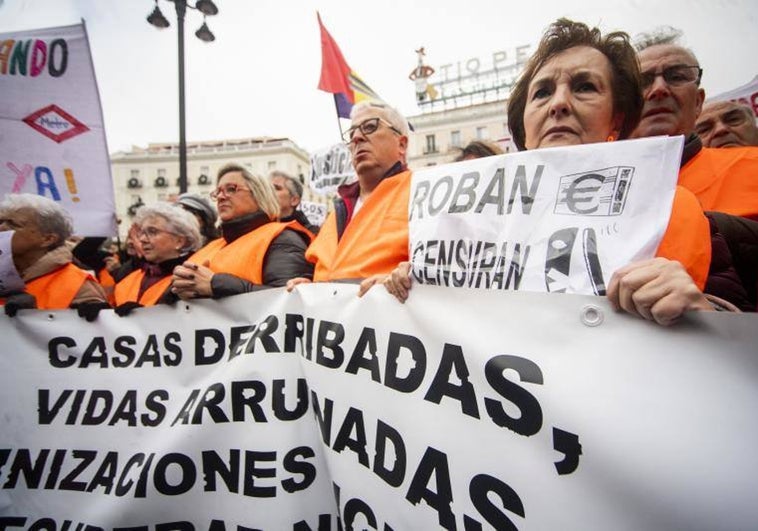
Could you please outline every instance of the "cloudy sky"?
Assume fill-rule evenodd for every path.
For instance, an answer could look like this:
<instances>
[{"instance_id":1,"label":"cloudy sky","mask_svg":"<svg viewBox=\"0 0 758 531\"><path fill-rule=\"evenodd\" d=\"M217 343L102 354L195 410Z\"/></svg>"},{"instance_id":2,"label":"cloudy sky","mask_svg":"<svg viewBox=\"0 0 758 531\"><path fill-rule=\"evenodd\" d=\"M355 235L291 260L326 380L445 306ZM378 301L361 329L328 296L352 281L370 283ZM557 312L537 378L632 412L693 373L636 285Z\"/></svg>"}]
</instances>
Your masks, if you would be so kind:
<instances>
[{"instance_id":1,"label":"cloudy sky","mask_svg":"<svg viewBox=\"0 0 758 531\"><path fill-rule=\"evenodd\" d=\"M522 3L509 0L435 0L356 2L329 0L214 0L221 12L207 21L218 40L208 45L193 37L203 18L196 12L188 12L186 27L187 140L191 141L258 136L288 136L310 151L337 142L339 134L332 96L316 90L321 66L317 10L351 66L382 97L408 115L418 114L413 85L407 76L416 64L415 49L425 46L428 63L435 67L479 57L484 65L496 50L514 54L516 47L535 44L548 23L562 15L600 27L605 31L621 29L633 35L664 25L677 27L685 32L685 43L696 52L704 69L703 87L713 95L746 83L758 74L758 2L751 0L534 0ZM154 0L0 0L0 32L66 25L86 20L101 97L110 152L153 142L178 141L176 14L169 0L157 0L172 26L158 31L144 20L155 6Z\"/></svg>"}]
</instances>

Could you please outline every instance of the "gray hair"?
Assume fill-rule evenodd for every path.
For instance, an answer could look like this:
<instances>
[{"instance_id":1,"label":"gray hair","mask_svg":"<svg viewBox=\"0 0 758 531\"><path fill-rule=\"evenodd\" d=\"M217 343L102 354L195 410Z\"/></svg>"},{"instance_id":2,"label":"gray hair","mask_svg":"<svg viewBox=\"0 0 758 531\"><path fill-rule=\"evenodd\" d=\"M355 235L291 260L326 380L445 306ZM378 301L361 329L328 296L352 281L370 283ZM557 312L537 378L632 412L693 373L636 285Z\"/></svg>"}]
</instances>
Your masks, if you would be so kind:
<instances>
[{"instance_id":1,"label":"gray hair","mask_svg":"<svg viewBox=\"0 0 758 531\"><path fill-rule=\"evenodd\" d=\"M59 241L52 248L62 245L73 233L73 221L71 215L56 201L34 194L26 193L22 194L8 194L0 203L0 216L4 217L7 213L27 209L35 212L38 228L42 234L53 234L59 236Z\"/></svg>"},{"instance_id":2,"label":"gray hair","mask_svg":"<svg viewBox=\"0 0 758 531\"><path fill-rule=\"evenodd\" d=\"M268 215L269 219L274 220L278 219L280 212L280 207L273 186L270 181L252 173L243 166L236 163L229 163L224 166L218 171L217 178L217 184L225 174L233 172L239 172L247 183L252 194L260 209Z\"/></svg>"},{"instance_id":3,"label":"gray hair","mask_svg":"<svg viewBox=\"0 0 758 531\"><path fill-rule=\"evenodd\" d=\"M274 171L269 174L269 180L273 180L275 178L280 178L284 179L285 185L290 194L295 197L302 198L303 192L303 186L301 182L288 174L282 171Z\"/></svg>"},{"instance_id":4,"label":"gray hair","mask_svg":"<svg viewBox=\"0 0 758 531\"><path fill-rule=\"evenodd\" d=\"M186 242L180 251L183 254L196 250L199 248L202 241L197 220L193 214L177 205L165 202L158 202L156 203L139 208L134 219L134 223L141 226L147 218L154 217L159 217L165 220L169 231L185 238Z\"/></svg>"},{"instance_id":5,"label":"gray hair","mask_svg":"<svg viewBox=\"0 0 758 531\"><path fill-rule=\"evenodd\" d=\"M363 109L378 109L383 118L399 131L402 136L409 137L410 135L409 126L407 121L400 112L393 107L379 100L365 100L358 103L353 106L350 115L351 121L357 113Z\"/></svg>"},{"instance_id":6,"label":"gray hair","mask_svg":"<svg viewBox=\"0 0 758 531\"><path fill-rule=\"evenodd\" d=\"M697 65L700 65L693 50L684 46L681 41L683 34L682 30L669 26L662 26L650 32L642 33L637 35L634 40L635 42L634 46L638 53L653 46L664 45L676 46L690 54Z\"/></svg>"}]
</instances>

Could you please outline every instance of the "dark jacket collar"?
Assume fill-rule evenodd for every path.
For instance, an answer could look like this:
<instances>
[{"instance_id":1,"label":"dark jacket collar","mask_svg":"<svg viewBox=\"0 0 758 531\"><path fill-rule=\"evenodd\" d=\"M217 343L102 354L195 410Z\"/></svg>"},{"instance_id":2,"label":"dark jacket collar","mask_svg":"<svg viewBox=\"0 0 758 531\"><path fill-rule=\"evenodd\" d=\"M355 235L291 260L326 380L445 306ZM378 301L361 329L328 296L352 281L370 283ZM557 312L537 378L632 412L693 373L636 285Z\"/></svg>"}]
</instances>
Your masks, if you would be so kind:
<instances>
[{"instance_id":1,"label":"dark jacket collar","mask_svg":"<svg viewBox=\"0 0 758 531\"><path fill-rule=\"evenodd\" d=\"M699 153L703 147L701 139L693 132L685 141L680 167L682 167Z\"/></svg>"},{"instance_id":2,"label":"dark jacket collar","mask_svg":"<svg viewBox=\"0 0 758 531\"><path fill-rule=\"evenodd\" d=\"M222 223L220 227L223 237L227 244L271 221L265 212L259 210L253 213L244 215Z\"/></svg>"},{"instance_id":3,"label":"dark jacket collar","mask_svg":"<svg viewBox=\"0 0 758 531\"><path fill-rule=\"evenodd\" d=\"M175 267L184 263L191 253L187 253L175 258L169 259L159 263L155 264L149 262L145 262L142 264L142 268L147 276L156 277L163 277L172 273Z\"/></svg>"}]
</instances>

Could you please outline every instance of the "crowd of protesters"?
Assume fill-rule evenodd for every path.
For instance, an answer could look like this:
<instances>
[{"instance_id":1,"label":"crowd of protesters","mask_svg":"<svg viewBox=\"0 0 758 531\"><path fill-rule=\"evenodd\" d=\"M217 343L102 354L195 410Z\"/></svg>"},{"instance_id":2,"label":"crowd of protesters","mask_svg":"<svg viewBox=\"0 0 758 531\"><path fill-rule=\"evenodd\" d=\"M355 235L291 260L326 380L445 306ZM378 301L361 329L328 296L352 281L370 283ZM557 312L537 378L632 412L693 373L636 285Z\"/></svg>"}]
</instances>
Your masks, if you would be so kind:
<instances>
[{"instance_id":1,"label":"crowd of protesters","mask_svg":"<svg viewBox=\"0 0 758 531\"><path fill-rule=\"evenodd\" d=\"M0 230L15 230L12 242L13 261L27 288L4 296L5 311L9 316L24 308L77 308L81 316L94 321L101 309L112 307L123 317L142 305L171 304L180 299L217 298L284 285L290 291L307 282L349 281L360 283L359 296L379 284L403 303L410 295L408 212L411 172L406 165L410 126L399 112L382 101L363 101L352 107L351 126L343 136L350 149L357 180L338 189L333 210L319 229L299 211L303 183L279 171L264 179L233 163L220 169L210 200L195 194L181 194L176 202L143 206L136 214L123 251L75 265L78 255L67 242L73 233L70 216L54 201L27 194L10 194L0 205ZM758 134L752 110L732 102L705 103L705 92L700 86L703 69L692 51L679 45L676 31L644 36L635 48L626 32L603 33L578 22L560 18L549 27L511 92L506 119L515 143L520 151L664 135L684 135L685 145L669 223L654 259L631 263L613 273L606 294L615 308L663 324L672 324L689 310L755 311L758 295ZM464 147L456 161L502 154L498 145L478 141Z\"/></svg>"}]
</instances>

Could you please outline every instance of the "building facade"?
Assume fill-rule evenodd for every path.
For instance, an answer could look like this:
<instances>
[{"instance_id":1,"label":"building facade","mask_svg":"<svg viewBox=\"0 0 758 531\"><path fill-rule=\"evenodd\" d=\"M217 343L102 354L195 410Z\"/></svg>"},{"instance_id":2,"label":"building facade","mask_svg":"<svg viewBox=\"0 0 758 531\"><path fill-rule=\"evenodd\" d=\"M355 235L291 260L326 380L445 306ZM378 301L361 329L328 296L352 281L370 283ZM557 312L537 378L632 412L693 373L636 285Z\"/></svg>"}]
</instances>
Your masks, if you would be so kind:
<instances>
[{"instance_id":1,"label":"building facade","mask_svg":"<svg viewBox=\"0 0 758 531\"><path fill-rule=\"evenodd\" d=\"M506 153L516 150L507 126L507 103L512 87L522 70L529 55L530 45L523 45L511 50L498 50L481 57L473 57L432 68L424 63L425 51L423 47L416 50L418 63L409 76L414 83L420 114L408 118L414 129L411 135L408 153L408 164L413 169L452 162L460 153L461 149L474 140L484 140L498 144Z\"/></svg>"},{"instance_id":2,"label":"building facade","mask_svg":"<svg viewBox=\"0 0 758 531\"><path fill-rule=\"evenodd\" d=\"M255 174L264 176L275 170L282 171L306 183L310 162L308 153L288 138L276 138L262 137L254 138L187 143L187 192L207 195L215 188L216 174L221 167L232 162L242 165ZM128 230L131 219L140 205L163 201L172 201L179 193L179 149L177 143L153 143L144 148L134 146L131 151L111 154L111 162L116 200L116 213L121 222L119 230L123 237ZM302 200L318 202L323 202L322 198L313 195L306 185Z\"/></svg>"},{"instance_id":3,"label":"building facade","mask_svg":"<svg viewBox=\"0 0 758 531\"><path fill-rule=\"evenodd\" d=\"M417 169L428 166L452 162L459 154L461 149L473 140L487 140L498 144L506 152L515 151L507 126L506 111L506 100L495 101L430 112L407 118L415 129L411 134L408 153L408 163L410 168Z\"/></svg>"}]
</instances>

